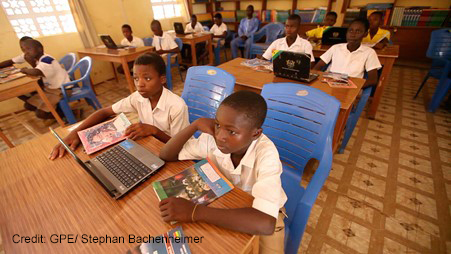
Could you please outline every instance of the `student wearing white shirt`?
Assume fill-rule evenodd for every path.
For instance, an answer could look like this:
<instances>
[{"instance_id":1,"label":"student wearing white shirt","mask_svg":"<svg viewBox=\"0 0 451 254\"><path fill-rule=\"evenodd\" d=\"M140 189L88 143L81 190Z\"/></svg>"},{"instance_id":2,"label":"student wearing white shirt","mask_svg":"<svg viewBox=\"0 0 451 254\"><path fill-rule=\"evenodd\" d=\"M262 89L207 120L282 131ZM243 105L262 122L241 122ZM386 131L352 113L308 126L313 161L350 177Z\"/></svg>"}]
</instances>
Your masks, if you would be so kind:
<instances>
[{"instance_id":1,"label":"student wearing white shirt","mask_svg":"<svg viewBox=\"0 0 451 254\"><path fill-rule=\"evenodd\" d=\"M153 20L151 23L151 29L154 34L153 43L152 41L152 46L154 46L156 50L156 53L160 54L163 58L163 59L166 63L167 59L166 54L169 53L177 53L181 52L177 44L173 38L167 33L163 32L161 25L161 23L157 20Z\"/></svg>"},{"instance_id":2,"label":"student wearing white shirt","mask_svg":"<svg viewBox=\"0 0 451 254\"><path fill-rule=\"evenodd\" d=\"M291 14L288 18L285 24L285 29L286 37L282 38L276 40L270 45L262 56L264 58L267 60L272 60L272 54L274 50L282 50L296 52L301 53L305 53L311 57L311 62L315 61L313 54L312 47L310 43L306 40L302 38L298 35L301 23L301 18L296 14Z\"/></svg>"},{"instance_id":3,"label":"student wearing white shirt","mask_svg":"<svg viewBox=\"0 0 451 254\"><path fill-rule=\"evenodd\" d=\"M186 25L184 33L197 33L204 32L204 29L201 23L197 21L197 16L193 14L191 17L191 22Z\"/></svg>"},{"instance_id":4,"label":"student wearing white shirt","mask_svg":"<svg viewBox=\"0 0 451 254\"><path fill-rule=\"evenodd\" d=\"M228 30L227 26L222 20L222 16L219 12L214 15L214 25L211 27L210 32L211 33L213 38L212 43L213 50L214 52L214 48L218 46L218 41L221 45L224 45L227 34L227 30ZM202 63L208 56L208 52L206 49L201 56L201 58L200 56Z\"/></svg>"},{"instance_id":5,"label":"student wearing white shirt","mask_svg":"<svg viewBox=\"0 0 451 254\"><path fill-rule=\"evenodd\" d=\"M23 46L24 41L31 39L33 39L32 38L28 36L24 36L20 38L19 43L21 49L23 53L11 59L6 60L2 62L0 62L0 68L3 68L11 66L14 64L20 64L26 62L27 62L33 67L37 66L36 65L36 63L33 59L33 61L27 61L27 59L25 59L25 56Z\"/></svg>"},{"instance_id":6,"label":"student wearing white shirt","mask_svg":"<svg viewBox=\"0 0 451 254\"><path fill-rule=\"evenodd\" d=\"M144 47L144 42L141 38L134 36L133 35L132 29L130 25L126 24L122 25L122 32L125 38L121 40L121 45L125 46L140 47ZM119 73L124 74L123 68L121 64L117 69ZM133 61L129 62L128 63L129 69L132 70L133 68Z\"/></svg>"},{"instance_id":7,"label":"student wearing white shirt","mask_svg":"<svg viewBox=\"0 0 451 254\"><path fill-rule=\"evenodd\" d=\"M63 140L74 150L80 144L80 140L77 134L77 132L95 125L119 113L135 112L138 113L140 122L132 124L125 131L126 137L134 140L142 137L153 136L163 142L167 142L170 138L189 125L187 106L183 99L173 93L164 87L166 80L166 66L161 56L155 53L147 53L140 56L135 60L134 71L134 80L137 91L125 98L108 107L103 108L95 112L86 119ZM56 145L48 158L53 159L64 156L65 150L61 145Z\"/></svg>"},{"instance_id":8,"label":"student wearing white shirt","mask_svg":"<svg viewBox=\"0 0 451 254\"><path fill-rule=\"evenodd\" d=\"M283 253L283 240L284 228L283 217L280 211L287 199L281 183L282 166L277 149L271 140L264 135L261 127L266 117L267 107L265 100L258 94L248 91L238 91L225 99L218 108L215 119L199 118L171 139L160 151L160 157L166 161L209 159L233 185L245 191L254 197L252 207L229 209L221 209L213 208L203 205L197 205L185 199L172 197L160 202L160 211L164 221L193 222L204 222L233 230L251 234L263 235L260 244L265 247L269 245L275 249L271 253ZM191 136L197 131L204 132L196 139ZM269 243L265 240L274 240L275 237L277 241ZM275 232L275 226L283 228Z\"/></svg>"},{"instance_id":9,"label":"student wearing white shirt","mask_svg":"<svg viewBox=\"0 0 451 254\"><path fill-rule=\"evenodd\" d=\"M316 70L320 70L327 64L331 62L330 66L328 67L328 71L341 73L349 75L351 77L363 78L365 70L368 74L368 77L364 85L364 87L372 85L376 85L378 77L377 70L381 68L381 66L376 53L372 48L362 45L361 46L362 39L368 35L369 23L367 19L362 19L358 18L351 22L346 35L347 43L337 44L333 46L329 49L320 57L321 59L314 68Z\"/></svg>"}]
</instances>

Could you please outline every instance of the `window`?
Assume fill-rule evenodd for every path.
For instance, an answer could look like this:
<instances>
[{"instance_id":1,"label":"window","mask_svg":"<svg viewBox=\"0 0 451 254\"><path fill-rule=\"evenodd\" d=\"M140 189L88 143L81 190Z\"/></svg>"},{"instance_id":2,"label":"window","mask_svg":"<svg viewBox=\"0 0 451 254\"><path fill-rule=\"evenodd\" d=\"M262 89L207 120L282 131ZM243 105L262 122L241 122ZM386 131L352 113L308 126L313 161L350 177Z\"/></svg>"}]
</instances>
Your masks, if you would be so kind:
<instances>
[{"instance_id":1,"label":"window","mask_svg":"<svg viewBox=\"0 0 451 254\"><path fill-rule=\"evenodd\" d=\"M181 15L181 7L177 0L150 0L152 5L153 15L154 13L154 19L158 19L156 20L162 19L178 17L182 16Z\"/></svg>"},{"instance_id":2,"label":"window","mask_svg":"<svg viewBox=\"0 0 451 254\"><path fill-rule=\"evenodd\" d=\"M77 30L69 7L68 0L0 0L3 8L8 18L18 37L20 38L25 35L33 37L38 37L66 33L77 32Z\"/></svg>"}]
</instances>

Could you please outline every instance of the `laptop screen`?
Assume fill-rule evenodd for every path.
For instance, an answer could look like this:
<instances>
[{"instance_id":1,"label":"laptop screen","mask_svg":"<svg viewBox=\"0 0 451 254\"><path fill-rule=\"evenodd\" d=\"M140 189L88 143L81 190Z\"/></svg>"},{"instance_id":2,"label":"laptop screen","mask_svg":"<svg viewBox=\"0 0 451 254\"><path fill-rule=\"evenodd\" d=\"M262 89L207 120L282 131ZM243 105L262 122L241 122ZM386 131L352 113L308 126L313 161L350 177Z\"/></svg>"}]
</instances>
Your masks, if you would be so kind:
<instances>
[{"instance_id":1,"label":"laptop screen","mask_svg":"<svg viewBox=\"0 0 451 254\"><path fill-rule=\"evenodd\" d=\"M49 128L51 132L58 140L63 146L70 155L71 153L71 155L84 169L89 171L89 169L85 164L70 148L62 139L54 130L52 127L49 127Z\"/></svg>"}]
</instances>

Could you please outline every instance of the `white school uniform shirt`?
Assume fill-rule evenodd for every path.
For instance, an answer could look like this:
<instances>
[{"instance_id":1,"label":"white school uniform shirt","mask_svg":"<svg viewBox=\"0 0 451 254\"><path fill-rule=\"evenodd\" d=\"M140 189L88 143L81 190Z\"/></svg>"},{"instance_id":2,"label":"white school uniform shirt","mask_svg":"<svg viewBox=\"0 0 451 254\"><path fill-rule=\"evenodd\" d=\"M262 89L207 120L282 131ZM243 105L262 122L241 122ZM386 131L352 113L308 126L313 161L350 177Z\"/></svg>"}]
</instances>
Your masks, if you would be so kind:
<instances>
[{"instance_id":1,"label":"white school uniform shirt","mask_svg":"<svg viewBox=\"0 0 451 254\"><path fill-rule=\"evenodd\" d=\"M320 57L326 64L332 61L327 70L331 72L336 72L346 74L351 77L363 78L364 74L364 71L370 71L374 69L379 69L382 67L380 63L377 55L374 49L367 46L361 45L356 51L350 52L347 48L347 43L343 43L334 45L330 48Z\"/></svg>"},{"instance_id":2,"label":"white school uniform shirt","mask_svg":"<svg viewBox=\"0 0 451 254\"><path fill-rule=\"evenodd\" d=\"M210 30L211 33L213 33L213 35L220 36L218 35L223 35L223 33L227 31L227 26L224 22L218 27L215 23Z\"/></svg>"},{"instance_id":3,"label":"white school uniform shirt","mask_svg":"<svg viewBox=\"0 0 451 254\"><path fill-rule=\"evenodd\" d=\"M40 57L35 68L41 70L44 75L42 79L45 86L51 89L59 89L62 84L70 82L69 76L66 70L60 65L58 61L51 56L46 54Z\"/></svg>"},{"instance_id":4,"label":"white school uniform shirt","mask_svg":"<svg viewBox=\"0 0 451 254\"><path fill-rule=\"evenodd\" d=\"M170 50L175 48L179 46L177 44L175 41L172 37L172 36L165 32L164 31L161 37L156 35L154 35L154 38L152 44L155 48L155 50Z\"/></svg>"},{"instance_id":5,"label":"white school uniform shirt","mask_svg":"<svg viewBox=\"0 0 451 254\"><path fill-rule=\"evenodd\" d=\"M192 29L191 23L188 23L185 28L185 33L196 33L203 32L204 30L203 25L202 27L201 23L197 22L193 30L193 27Z\"/></svg>"},{"instance_id":6,"label":"white school uniform shirt","mask_svg":"<svg viewBox=\"0 0 451 254\"><path fill-rule=\"evenodd\" d=\"M126 46L140 47L144 47L144 42L141 38L134 36L131 42L126 38L123 38L121 42L121 45Z\"/></svg>"},{"instance_id":7,"label":"white school uniform shirt","mask_svg":"<svg viewBox=\"0 0 451 254\"><path fill-rule=\"evenodd\" d=\"M264 58L268 60L272 60L272 52L275 50L280 50L289 51L293 52L304 53L311 56L311 62L315 61L311 44L306 40L302 38L298 35L294 43L290 46L288 46L286 39L286 37L278 39L271 43L271 44L267 49L263 55Z\"/></svg>"},{"instance_id":8,"label":"white school uniform shirt","mask_svg":"<svg viewBox=\"0 0 451 254\"><path fill-rule=\"evenodd\" d=\"M163 91L155 108L153 110L149 99L141 96L138 91L136 91L127 97L119 101L112 105L112 109L116 114L124 112L124 113L133 112L138 113L140 121L145 124L153 125L168 135L172 137L178 133L181 130L189 125L188 112L187 106L183 99L169 90L163 87Z\"/></svg>"},{"instance_id":9,"label":"white school uniform shirt","mask_svg":"<svg viewBox=\"0 0 451 254\"><path fill-rule=\"evenodd\" d=\"M217 147L213 135L202 133L198 139L192 138L187 141L180 152L178 158L180 160L200 160L208 157L218 168L233 185L245 191L254 197L252 207L260 211L273 217L278 218L279 209L283 207L287 199L287 197L282 187L281 180L282 166L277 149L271 140L263 134L256 140L252 142L239 164L235 169L231 159L231 154L223 154Z\"/></svg>"}]
</instances>

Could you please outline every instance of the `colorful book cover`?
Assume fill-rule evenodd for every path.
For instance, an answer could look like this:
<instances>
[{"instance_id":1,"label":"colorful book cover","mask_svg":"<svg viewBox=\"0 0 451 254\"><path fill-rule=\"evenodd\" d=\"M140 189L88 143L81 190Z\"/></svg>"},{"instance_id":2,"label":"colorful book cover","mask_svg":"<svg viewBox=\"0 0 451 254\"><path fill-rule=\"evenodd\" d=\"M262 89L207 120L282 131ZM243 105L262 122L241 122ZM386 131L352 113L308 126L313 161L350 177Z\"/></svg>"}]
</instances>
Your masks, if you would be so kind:
<instances>
[{"instance_id":1,"label":"colorful book cover","mask_svg":"<svg viewBox=\"0 0 451 254\"><path fill-rule=\"evenodd\" d=\"M200 161L194 165L175 175L164 180L153 182L152 185L160 201L170 197L175 197L184 198L198 204L208 204L230 191L234 188L230 181L226 179L213 163L211 163L209 159Z\"/></svg>"},{"instance_id":2,"label":"colorful book cover","mask_svg":"<svg viewBox=\"0 0 451 254\"><path fill-rule=\"evenodd\" d=\"M20 70L13 66L9 66L11 67L8 67L0 69L0 83L4 83L26 76L26 75L20 72Z\"/></svg>"},{"instance_id":3,"label":"colorful book cover","mask_svg":"<svg viewBox=\"0 0 451 254\"><path fill-rule=\"evenodd\" d=\"M114 119L104 122L84 130L78 132L78 134L84 147L86 153L91 154L98 151L111 145L119 142L125 139L125 131L127 127L131 125L129 119L122 113Z\"/></svg>"},{"instance_id":4,"label":"colorful book cover","mask_svg":"<svg viewBox=\"0 0 451 254\"><path fill-rule=\"evenodd\" d=\"M190 241L188 237L185 236L181 227L180 226L170 230L162 235L157 236L153 238L149 239L149 242L138 245L134 248L126 252L126 254L191 254L191 252L188 243Z\"/></svg>"},{"instance_id":5,"label":"colorful book cover","mask_svg":"<svg viewBox=\"0 0 451 254\"><path fill-rule=\"evenodd\" d=\"M349 79L348 75L340 73L332 72L328 72L323 75L323 82L327 83L330 87L335 88L357 88L357 86Z\"/></svg>"}]
</instances>

